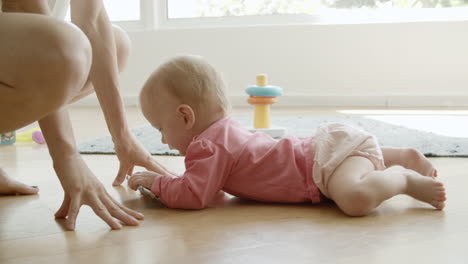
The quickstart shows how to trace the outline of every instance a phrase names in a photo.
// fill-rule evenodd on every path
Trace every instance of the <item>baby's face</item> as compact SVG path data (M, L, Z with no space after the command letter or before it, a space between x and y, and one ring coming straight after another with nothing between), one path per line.
M180 155L185 156L186 150L192 139L190 132L186 129L184 119L177 114L177 104L161 94L161 97L157 99L159 102L142 102L142 111L147 120L151 123L153 127L160 131L162 137L161 140L163 144L167 144L170 149L175 149L179 151Z

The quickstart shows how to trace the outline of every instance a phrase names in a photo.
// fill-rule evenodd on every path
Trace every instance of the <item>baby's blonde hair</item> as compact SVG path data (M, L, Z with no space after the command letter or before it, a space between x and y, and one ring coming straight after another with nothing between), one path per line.
M149 94L152 98L156 98L159 89L165 89L173 96L181 101L181 103L187 104L194 108L197 112L211 113L220 111L225 114L229 112L231 106L226 94L226 85L220 73L204 59L201 56L187 55L173 57L157 68L150 78L145 86L144 90L150 88L151 92Z

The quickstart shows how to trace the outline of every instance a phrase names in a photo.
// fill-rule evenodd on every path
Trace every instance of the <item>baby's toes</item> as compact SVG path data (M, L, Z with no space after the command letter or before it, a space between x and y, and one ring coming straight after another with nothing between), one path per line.
M430 204L436 208L436 209L441 210L445 207L445 203L444 201L434 200L430 203Z

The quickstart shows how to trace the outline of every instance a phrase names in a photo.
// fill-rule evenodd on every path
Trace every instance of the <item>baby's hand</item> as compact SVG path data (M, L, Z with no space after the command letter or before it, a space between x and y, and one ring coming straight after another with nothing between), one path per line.
M128 180L128 186L133 190L137 190L138 186L142 186L148 189L151 189L152 184L157 176L161 175L159 174L154 172L148 171L144 171L142 172L138 172L133 174Z

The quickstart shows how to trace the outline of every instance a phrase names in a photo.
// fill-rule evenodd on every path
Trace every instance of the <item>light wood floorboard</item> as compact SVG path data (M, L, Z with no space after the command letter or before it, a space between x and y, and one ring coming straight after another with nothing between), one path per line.
M54 219L53 214L61 204L63 192L52 168L46 147L33 144L18 144L14 146L0 146L0 164L8 173L24 182L40 186L40 195L28 196L0 196L0 263L189 263L398 263L468 263L467 239L468 235L468 160L463 158L431 158L439 173L440 180L445 183L448 195L447 208L442 211L433 210L428 206L405 196L395 197L385 202L369 216L356 218L347 217L332 204L317 205L303 204L284 205L252 202L226 196L218 202L216 207L198 211L179 210L169 209L130 190L126 185L114 188L111 183L118 169L117 157L110 155L85 155L84 158L115 198L128 206L145 214L145 219L139 227L125 227L119 231L112 231L87 207L82 208L79 215L75 233L62 230L61 222ZM106 128L101 114L97 115L97 110L92 108L73 108L71 112L78 141L105 134ZM159 156L159 160L174 171L183 172L183 158ZM133 108L128 111L130 126L140 125L145 122L138 110ZM332 110L308 110L308 114L328 113ZM300 110L285 110L280 113L296 113ZM241 110L236 113L249 114L248 110Z

